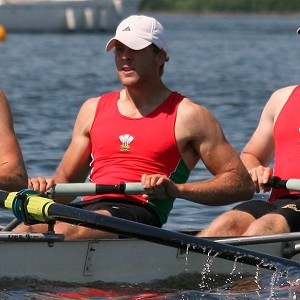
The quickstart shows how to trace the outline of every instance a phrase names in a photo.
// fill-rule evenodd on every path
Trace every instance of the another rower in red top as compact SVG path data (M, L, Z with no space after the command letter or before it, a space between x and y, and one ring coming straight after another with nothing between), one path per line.
M256 187L257 192L270 190L270 188L265 186L272 175L283 179L300 178L300 121L299 117L300 105L300 86L289 86L281 89L274 92L265 106L262 113L258 126L247 144L241 153L241 157L251 176ZM273 188L269 200L252 200L248 202L242 203L215 219L199 236L234 236L243 235L247 236L256 235L267 235L300 231L300 196L299 192L289 191L285 189ZM274 168L272 169L270 164L274 159Z

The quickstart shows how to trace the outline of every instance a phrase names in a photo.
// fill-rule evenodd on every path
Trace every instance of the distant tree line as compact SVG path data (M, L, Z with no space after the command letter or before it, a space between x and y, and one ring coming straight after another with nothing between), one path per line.
M239 13L293 13L300 12L300 0L143 0L141 3L140 10L147 11L179 12L209 13L210 12Z

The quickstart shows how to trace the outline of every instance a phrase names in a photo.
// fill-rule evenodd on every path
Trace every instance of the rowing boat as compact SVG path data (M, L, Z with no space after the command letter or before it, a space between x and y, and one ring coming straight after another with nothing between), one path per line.
M0 279L14 279L18 278L76 283L108 282L121 283L148 283L183 275L198 274L199 282L204 278L215 276L245 276L279 272L284 274L288 268L300 270L300 233L294 233L252 237L216 238L207 239L194 237L194 232L177 232L158 228L112 217L106 216L57 203L52 200L31 192L27 193L8 193L1 190L0 195L1 206L12 210L15 216L21 219L26 214L30 218L40 222L51 222L57 220L120 234L129 238L102 240L85 240L65 241L63 235L55 234L49 224L49 233L16 233L4 230L0 231ZM126 184L111 186L104 186L87 184L84 189L84 194L90 194L101 193L101 189L110 193L140 193L145 191L135 185ZM76 194L83 194L81 190L71 185L67 185L67 192L65 187L61 190L56 185L55 195Z
M90 283L100 281L104 282L135 283L149 283L159 280L166 280L171 277L187 274L198 273L201 282L201 276L216 275L220 276L251 275L258 273L265 274L269 271L258 266L251 266L244 264L234 263L230 260L219 258L214 255L195 253L189 247L185 249L171 247L134 238L106 240L64 241L61 235L52 234L16 233L1 231L0 236L0 276L1 280L6 279L17 279L15 278L55 281L71 283ZM224 239L218 241L221 243L228 243L278 257L292 257L293 260L300 261L299 251L300 245L300 234L279 235L262 237Z

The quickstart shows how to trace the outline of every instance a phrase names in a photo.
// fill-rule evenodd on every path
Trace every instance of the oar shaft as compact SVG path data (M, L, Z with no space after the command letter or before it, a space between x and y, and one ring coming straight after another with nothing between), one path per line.
M56 196L79 196L96 195L101 192L102 194L105 193L123 193L123 191L120 185L108 185L110 186L103 185L99 185L90 183L68 183L64 184L57 184L50 190L50 194Z
M110 217L93 212L57 203L52 200L32 194L28 194L26 201L26 211L29 216L35 220L45 222L52 220L57 220L98 230L102 230L118 234L141 239L152 242L172 247L186 249L194 252L203 253L241 263L272 270L276 270L276 264L293 267L300 269L300 264L295 261L258 252L212 241L208 239L200 238L185 234L154 227L114 217ZM21 215L19 211L23 206L17 196L17 193L9 193L0 191L0 205L12 210L16 217Z
M148 194L150 191L145 190L140 182L135 183L121 183L117 185L107 185L91 183L65 183L57 184L51 189L49 194L53 197L60 196L71 196L75 197L80 196L94 195L109 194L124 194L128 195L141 194ZM153 194L159 194L164 192L163 187L150 193Z
M254 251L225 244L214 242L207 239L194 237L189 235L150 226L118 218L105 216L100 214L71 207L55 203L48 207L48 216L53 219L98 230L102 230L114 233L136 238L172 247L186 249L195 252L208 254L212 256L216 255L221 258L239 262L272 270L277 268L274 264L279 263L286 266L292 266L300 268L300 264L298 262Z

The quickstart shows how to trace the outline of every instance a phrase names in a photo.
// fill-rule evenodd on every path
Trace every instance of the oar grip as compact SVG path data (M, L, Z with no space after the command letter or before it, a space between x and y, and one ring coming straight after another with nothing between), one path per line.
M71 196L96 195L96 184L88 183L68 183L64 184L57 184L50 190L50 194L52 195L59 196Z
M128 195L143 194L148 194L155 195L164 193L165 191L164 187L160 187L154 190L149 189L144 189L140 182L134 183L121 183L118 185L107 185L91 183L66 183L56 184L48 193L52 199L58 196L67 196L72 197L93 195L110 194L124 194Z
M154 190L150 190L144 189L144 188L141 183L126 183L125 192L123 193L128 195L139 194L146 194L153 195L162 194L165 192L165 188L163 186L159 186L158 188Z
M288 180L287 180L286 184L286 188L290 190L299 191L300 191L300 180L298 179L290 179Z

